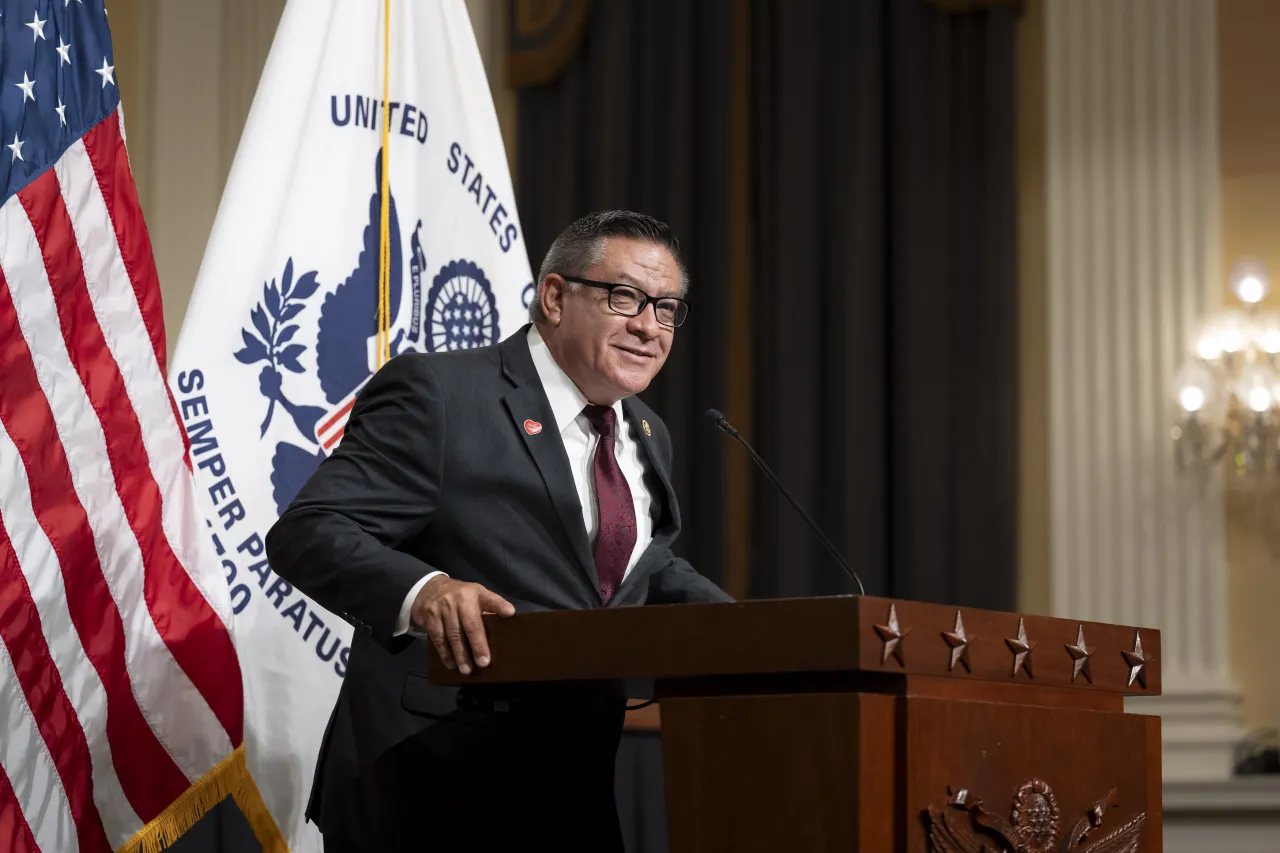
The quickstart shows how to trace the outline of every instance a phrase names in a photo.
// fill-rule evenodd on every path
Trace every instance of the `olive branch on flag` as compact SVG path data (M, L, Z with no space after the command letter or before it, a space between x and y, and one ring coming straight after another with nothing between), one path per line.
M290 343L300 327L293 320L303 309L307 300L318 288L317 271L310 271L293 280L293 259L289 257L277 288L276 279L264 284L263 298L251 311L252 328L241 328L244 347L235 353L236 359L245 365L267 362L259 375L260 391L270 401L259 435L264 435L271 422L277 401L296 418L296 407L283 393L281 367L297 374L304 371L299 359L306 350L305 344Z

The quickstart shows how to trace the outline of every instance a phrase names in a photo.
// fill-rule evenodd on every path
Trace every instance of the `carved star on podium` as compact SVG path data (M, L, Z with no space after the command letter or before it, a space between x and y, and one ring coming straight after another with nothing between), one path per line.
M962 619L961 612L957 609L954 632L943 632L942 636L950 647L950 654L949 671L953 671L957 663L961 663L968 672L972 672L969 656L969 639L966 634Z
M896 611L896 606L891 603L887 625L875 625L874 629L883 642L882 657L882 664L887 663L890 656L895 657L900 665L906 667L901 642L910 630L901 631Z
M1135 631L1134 649L1130 651L1121 650L1121 652L1129 669L1128 686L1132 686L1136 679L1145 690L1147 686L1146 669L1146 660L1143 650L1139 631Z
M1020 617L1016 639L1006 638L1005 641L1007 645L1014 654L1014 661L1011 675L1016 676L1020 668L1024 670L1030 678L1034 678L1031 655L1036 643L1028 641L1023 618Z
M1075 645L1066 644L1066 648L1073 661L1072 683L1082 674L1092 684L1091 669L1091 654L1097 649L1092 649L1087 646L1084 637L1082 623L1078 627L1077 641Z

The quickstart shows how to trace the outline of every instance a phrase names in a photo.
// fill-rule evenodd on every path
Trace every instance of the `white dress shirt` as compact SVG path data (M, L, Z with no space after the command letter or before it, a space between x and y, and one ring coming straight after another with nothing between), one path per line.
M555 360L536 326L532 326L527 336L533 362L554 416L557 429L564 444L582 511L585 530L590 543L594 546L598 524L593 464L599 437L582 411L590 402ZM645 484L648 460L635 431L638 426L628 422L619 401L612 406L616 416L615 456L632 494L636 522L637 536L624 576L624 581L652 540L653 524L651 513L653 498ZM416 636L425 636L418 626L410 626L410 613L418 592L432 578L445 572L437 571L427 574L411 588L400 609L395 635L410 633Z

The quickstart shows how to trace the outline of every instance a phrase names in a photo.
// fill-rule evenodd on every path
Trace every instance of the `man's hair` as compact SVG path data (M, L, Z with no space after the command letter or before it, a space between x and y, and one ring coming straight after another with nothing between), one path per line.
M647 215L623 210L609 210L588 214L578 219L560 233L547 251L539 272L537 288L529 307L529 320L539 324L547 319L541 307L541 285L550 274L565 276L579 276L603 258L606 239L615 237L632 239L652 243L666 248L675 259L680 275L680 296L686 296L689 284L687 268L679 242L667 224ZM566 282L567 289L573 290L582 286L574 282Z

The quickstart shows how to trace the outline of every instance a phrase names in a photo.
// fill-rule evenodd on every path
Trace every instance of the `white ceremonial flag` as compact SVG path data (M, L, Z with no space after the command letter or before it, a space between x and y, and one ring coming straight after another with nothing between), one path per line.
M318 831L303 818L318 747L348 662L351 627L275 576L263 555L266 532L342 434L351 401L377 363L381 148L384 118L389 132L391 352L436 351L495 343L521 326L534 289L496 114L463 0L392 1L388 109L383 110L383 3L348 0L291 0L284 11L232 168L174 356L170 381L187 435L209 533L221 558L233 609L232 627L244 677L246 758L264 798L294 852L321 851Z

